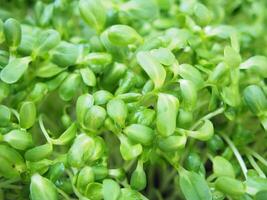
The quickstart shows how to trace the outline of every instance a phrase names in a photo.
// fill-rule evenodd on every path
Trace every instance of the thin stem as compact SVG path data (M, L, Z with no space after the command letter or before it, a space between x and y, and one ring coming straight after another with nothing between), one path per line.
M156 192L156 197L157 195L158 200L163 200L163 198L161 194L158 190L154 191Z
M217 176L215 174L211 174L208 178L207 176L207 182L212 182Z
M22 186L14 185L1 185L0 188L11 189L17 190L20 189L18 190L22 189Z
M65 200L71 200L71 198L62 190L58 188L57 189L58 193L59 193L63 196Z
M266 178L265 174L264 173L255 161L253 157L251 155L247 154L247 157L250 163L255 170L256 170L260 177L265 178Z
M73 180L73 176L71 171L70 170L66 170L66 172L70 178L71 180L71 182L72 188L76 196L80 199L88 199L85 197L81 194L80 195L80 191L79 193L75 186L72 180Z
M176 170L172 170L166 177L166 178L163 179L163 181L162 185L161 190L164 191L168 188L170 184L169 184L174 178L177 173L177 171Z
M246 151L259 160L263 165L267 166L267 161L260 155L256 152L250 149L246 148Z
M242 157L239 152L235 146L229 138L229 137L223 134L221 134L221 135L226 142L229 146L233 152L237 160L238 161L242 171L246 179L247 179L247 171L248 171L244 161L242 158Z
M0 188L2 185L6 185L11 184L15 182L19 181L19 179L11 179L9 180L5 180L7 181L0 182Z
M213 118L215 116L220 114L224 112L225 108L224 107L220 107L222 108L219 108L216 110L204 116L197 121L190 129L190 130L194 130L196 128L201 124L203 120L207 120Z
M39 124L42 132L46 139L48 143L52 143L51 139L49 135L44 126L43 121L43 116L42 118L43 115L42 114L40 115L38 121L39 119Z
M129 163L126 163L124 169L126 170L124 171L129 171L135 163L136 161L136 159L131 160Z

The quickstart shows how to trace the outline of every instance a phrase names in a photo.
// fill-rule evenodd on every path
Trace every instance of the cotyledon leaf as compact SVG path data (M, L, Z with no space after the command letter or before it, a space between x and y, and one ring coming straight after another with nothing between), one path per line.
M253 72L259 74L260 76L267 77L267 57L258 55L248 58L247 60L240 64L239 68L244 70L248 70Z
M43 177L38 174L34 174L31 178L30 191L30 195L32 200L57 200L58 198L58 196L55 185L49 180L48 179Z
M161 93L158 95L157 108L157 117L156 121L157 129L162 136L168 136L172 135L176 127L176 118L178 113L179 103L179 99L174 96L170 94Z
M184 170L186 169L180 169L179 171L180 179L180 181L179 179L181 189L186 199L187 200L212 200L212 195L207 183L203 177L195 172Z
M155 88L160 88L164 83L166 76L166 72L163 66L152 56L150 52L144 51L140 51L142 52L138 52L136 57L137 59L137 61L144 70L153 81L155 86Z
M0 76L2 81L6 83L11 84L16 82L20 79L27 69L29 64L31 60L31 58L29 57L25 57L21 58L17 58L11 59L7 65L2 69Z

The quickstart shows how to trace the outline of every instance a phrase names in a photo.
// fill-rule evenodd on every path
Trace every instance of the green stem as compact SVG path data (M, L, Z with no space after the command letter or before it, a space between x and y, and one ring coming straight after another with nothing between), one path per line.
M73 191L78 198L81 199L89 199L85 197L81 194L80 193L76 188L73 181L73 176L71 171L70 170L66 170L66 172L70 178Z
M49 135L44 126L43 121L43 115L41 114L38 119L39 120L39 124L42 132L46 139L48 143L52 143L51 139Z
M253 157L251 155L247 154L247 157L250 163L255 170L256 170L260 177L265 178L266 178L265 174L264 173L255 161Z
M11 179L1 182L0 183L0 188L2 185L6 185L11 184L15 182L19 181L19 179Z
M71 198L62 190L58 188L57 189L58 193L62 194L60 195L63 196L65 200L71 200Z
M242 157L239 152L235 146L229 138L229 137L223 134L221 134L221 135L226 142L229 146L233 152L240 166L245 178L247 179L247 171L248 171L244 161L242 158Z
M1 185L0 188L11 189L17 190L21 190L22 188L22 186L14 185L10 185L12 184L8 185Z
M158 200L163 200L163 198L161 194L157 189L155 192Z
M207 120L213 118L215 116L220 114L224 112L225 108L224 107L220 107L222 108L219 108L216 110L204 116L197 121L190 129L190 130L194 130L196 128L201 124L203 120Z
M173 180L175 176L177 173L177 171L176 170L172 170L166 177L165 179L164 177L162 184L161 191L165 191L169 186L172 179Z
M212 182L217 176L215 174L211 174L208 178L207 176L207 182Z
M267 167L267 161L260 155L256 152L250 149L246 148L246 151L256 158L264 165Z
M135 163L136 161L136 159L134 159L129 162L125 164L124 169L126 172L130 170Z

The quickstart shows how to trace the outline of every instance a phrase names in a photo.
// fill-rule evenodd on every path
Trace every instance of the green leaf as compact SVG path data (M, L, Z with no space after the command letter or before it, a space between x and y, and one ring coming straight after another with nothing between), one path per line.
M77 177L76 185L77 185L78 190L82 192L83 193L85 192L86 188L86 186L90 183L94 182L95 176L94 178L94 173L92 168L88 166L85 166L85 167L81 169Z
M4 144L0 144L0 157L5 159L12 164L13 168L21 172L27 169L25 165L24 160L20 153L12 147L9 146Z
M59 43L59 45L51 51L51 56L52 56L51 60L56 64L61 67L68 67L77 63L79 56L81 56L83 50L81 46L70 43L63 41Z
M94 102L94 99L92 95L88 94L84 94L80 96L79 96L76 102L76 115L78 123L81 123L79 124L83 125L84 118L86 113L89 109L89 108L93 106Z
M31 62L31 58L29 57L24 57L22 58L17 58L11 59L7 65L3 68L0 75L3 82L10 84L12 84L18 81L23 75L26 71L27 71L29 63Z
M26 131L16 129L9 132L3 136L3 141L7 142L9 145L16 149L21 150L25 150L32 146L33 145L33 141L32 136L31 134L26 132Z
M259 192L255 195L255 200L265 200L267 197L267 190L263 190Z
M103 199L102 188L102 184L95 182L93 183L89 183L86 188L86 196L92 200L99 200Z
M27 102L23 102L21 106L19 111L20 123L21 128L29 129L30 128L34 125L36 118L36 108L34 103L30 101L25 101Z
M155 135L153 129L150 128L146 126L139 124L132 124L128 126L122 131L130 138L130 139L134 141L142 144L143 145L151 145L154 139Z
M179 105L179 101L175 96L168 94L161 93L158 95L157 108L157 116L156 121L157 129L159 132L159 134L165 137L165 136L169 136L173 134L176 127L176 119L178 112Z
M239 67L240 64L242 60L240 54L235 50L231 47L230 46L226 46L224 50L224 60L226 64L232 68L236 68Z
M72 123L59 137L60 138L54 139L52 139L52 143L58 145L65 145L67 144L75 138L77 131L77 127L76 123Z
M183 64L179 66L178 73L182 78L186 80L190 80L193 84L194 83L196 88L199 89L203 87L204 83L204 81L200 72L196 68L191 65L187 64Z
M63 72L59 74L54 78L52 79L47 82L46 83L48 87L48 90L51 91L52 91L58 88L62 82L66 79L67 76L68 78L69 73L67 72Z
M75 138L74 142L68 152L67 157L68 163L73 167L79 168L80 167L84 166L84 165L90 158L93 154L94 153L95 143L92 137L87 136L86 134L82 133Z
M195 138L202 141L206 141L212 138L212 137L214 133L214 128L212 122L209 120L204 120L200 126L200 127L196 128L198 129L194 131L188 131L188 136Z
M162 65L152 56L150 52L140 51L142 52L138 52L136 57L139 64L144 70L147 73L150 78L154 83L156 89L161 88L164 83L166 76L166 72Z
M106 20L106 11L104 7L101 2L102 1L86 0L80 0L79 3L79 10L81 15L83 19L90 27L94 29L98 32L102 30L104 27Z
M135 190L140 191L144 189L145 189L146 185L147 185L147 181L146 174L143 168L143 163L142 161L138 161L137 167L136 168L133 172L131 176L130 183L131 187Z
M21 27L19 22L13 18L9 18L11 19L6 20L4 24L4 29L5 41L7 42L8 46L14 49L17 48L20 43L21 39Z
M235 178L235 173L232 165L229 161L224 158L220 156L217 156L212 160L213 164L213 170L214 174L218 177L225 176L233 178Z
M206 181L205 180L202 176L194 172L188 171L184 169L180 169L179 172L180 177L179 181L181 189L186 199L187 200L212 200L212 195Z
M143 150L141 144L133 144L127 137L123 135L119 135L120 145L120 151L123 159L126 160L131 160L135 158L141 154Z
M10 179L19 178L20 176L19 171L14 168L11 162L10 162L6 159L2 157L0 157L0 161L1 163L0 168L0 172L2 176L8 179Z
M10 109L6 106L4 105L0 105L0 126L7 126L9 124L11 117L11 113Z
M62 176L63 174L64 176L65 168L65 167L63 163L62 162L58 162L54 164L50 167L50 168L48 172L47 177L49 177L49 180L53 182L54 183L59 180Z
M142 40L141 36L136 32L136 30L129 26L125 25L114 25L107 29L108 40L109 39L112 44L120 46L125 46L136 43L137 42Z
M136 199L141 200L148 200L142 196L141 193L138 192L129 188L122 188L121 190L121 194L119 198L119 200L138 200Z
M119 184L115 181L111 179L105 179L103 182L103 194L104 200L118 200L121 192L120 193L120 188Z
M197 99L197 90L194 84L194 83L189 80L186 80L182 79L180 80L179 80L181 92L181 95L183 99L183 101L182 103L184 108L190 111L194 109L196 105Z
M75 95L80 86L81 81L81 77L80 74L74 73L72 73L64 80L59 89L59 94L60 98L64 101L70 101Z
M131 116L129 120L130 120L131 123L135 123L140 124L147 126L152 126L152 124L154 124L156 116L156 114L155 110L151 109L142 109L137 111L136 111L133 116Z
M250 85L245 88L243 92L243 97L246 104L251 111L252 112L257 115L259 115L267 109L267 99L265 95L260 87L256 85Z
M166 138L161 138L158 142L158 147L163 151L168 151L166 152L173 151L177 151L179 149L184 148L187 140L186 136L178 136L172 135Z
M24 156L26 160L34 162L42 160L49 157L52 153L53 152L53 148L52 144L48 143L43 145L32 147L34 148L29 149L25 152Z
M239 196L245 193L246 192L245 187L245 185L240 181L239 180L228 177L219 177L215 182L215 188L219 190L225 194L233 196Z
M94 87L96 84L96 77L94 73L90 68L86 67L85 68L81 68L80 71L81 76L84 83L88 86Z
M36 71L36 76L43 78L49 78L54 76L65 70L65 68L59 67L55 64L50 62L43 62L45 63L41 63L38 67Z
M38 174L34 174L31 178L30 191L30 195L32 200L47 200L47 199L51 200L55 200L59 199L58 196L55 185L47 179L43 177Z
M143 0L131 0L121 5L120 9L126 13L126 15L127 15L134 20L146 20L151 21L156 18L159 14L159 10L157 5L155 1L151 0L141 1Z
M267 186L267 182L266 178L260 178L262 177L248 175L248 177L245 183L246 185L246 192L251 195L254 195L263 190L266 190Z
M115 123L117 123L119 126L124 127L126 118L127 118L128 113L128 109L126 105L123 100L116 98L118 99L113 99L108 102L107 105L107 113L111 119L113 119Z
M114 98L113 94L105 90L99 90L93 94L94 102L95 105L103 105L107 104L110 100Z
M223 81L224 81L228 78L227 74L229 71L229 66L224 63L222 63L222 62L218 64L210 74L209 77L209 81L212 83L217 83L219 86L222 85Z
M30 92L28 96L28 100L29 100L35 103L40 102L45 96L48 92L48 88L46 84L44 83L38 82L40 83L36 83L33 88L31 92Z
M151 53L152 55L157 61L163 65L168 65L168 66L173 64L176 60L174 55L169 49L165 48L158 48L160 49L155 49L151 50Z
M90 109L86 112L84 119L84 126L89 129L89 130L94 131L100 128L101 128L104 123L107 114L105 109L103 107L95 105L91 106L93 107L88 108Z
M184 166L187 170L196 172L197 174L200 171L202 164L200 156L195 152L190 152L185 159L184 164Z
M42 31L38 34L36 44L36 49L34 49L34 52L38 55L42 55L57 46L60 42L60 36L58 32L52 29L47 29L49 30Z
M260 76L265 77L263 78L267 77L267 57L263 56L254 56L247 59L247 60L240 64L240 69L248 70L248 71L259 75Z
M117 84L121 77L122 78L125 73L127 69L127 66L125 64L121 63L119 63L115 62L114 64L107 69L108 70L104 72L102 81L101 82L105 88L116 88Z
M196 18L197 23L202 26L205 26L209 24L211 20L211 16L212 16L210 12L206 6L200 3L197 3L194 7L194 14Z

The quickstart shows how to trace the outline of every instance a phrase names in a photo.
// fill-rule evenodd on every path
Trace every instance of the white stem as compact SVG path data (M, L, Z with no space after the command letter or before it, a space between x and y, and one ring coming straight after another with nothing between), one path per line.
M253 157L251 155L247 154L247 157L250 163L255 170L256 170L260 177L265 178L266 178L265 174L264 173L255 161Z
M46 139L48 143L52 143L51 139L49 135L44 126L43 121L42 115L40 115L38 121L39 119L39 124L42 132Z
M242 158L242 157L237 149L230 139L229 140L228 136L224 135L221 135L226 142L229 146L233 152L237 160L238 161L242 171L246 179L247 179L247 171L248 171L244 161Z

